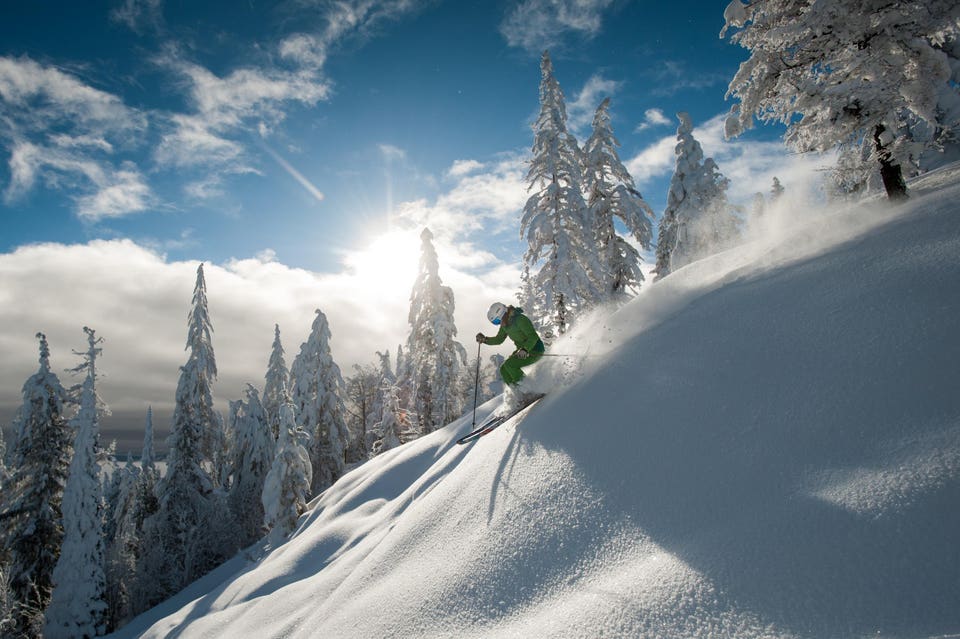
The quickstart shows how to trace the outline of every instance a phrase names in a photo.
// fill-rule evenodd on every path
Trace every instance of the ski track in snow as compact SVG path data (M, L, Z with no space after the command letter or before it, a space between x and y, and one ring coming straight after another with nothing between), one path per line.
M117 633L116 637L708 637L751 638L956 637L960 624L960 405L957 381L960 349L960 166L953 165L912 183L912 200L898 208L877 200L782 229L774 239L762 239L681 269L614 314L597 312L552 348L557 353L589 353L580 364L561 358L539 363L532 384L552 392L535 407L467 446L454 443L471 428L470 415L439 431L387 453L352 471L312 503L292 537L278 548L252 547L257 563L239 558ZM478 423L498 407L494 399L478 410Z

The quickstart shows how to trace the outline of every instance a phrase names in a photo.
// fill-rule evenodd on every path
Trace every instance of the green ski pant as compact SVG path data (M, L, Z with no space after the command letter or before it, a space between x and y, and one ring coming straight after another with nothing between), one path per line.
M511 385L520 381L525 375L522 368L533 364L543 357L543 353L532 352L525 358L520 358L513 354L504 361L500 368L501 377L505 383Z

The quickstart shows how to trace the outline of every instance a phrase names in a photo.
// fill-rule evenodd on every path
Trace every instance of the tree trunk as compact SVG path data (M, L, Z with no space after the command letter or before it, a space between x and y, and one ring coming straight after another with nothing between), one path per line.
M889 201L902 201L908 198L907 190L900 165L893 162L889 148L883 144L881 137L885 130L884 125L878 124L874 131L874 140L881 168L881 176Z

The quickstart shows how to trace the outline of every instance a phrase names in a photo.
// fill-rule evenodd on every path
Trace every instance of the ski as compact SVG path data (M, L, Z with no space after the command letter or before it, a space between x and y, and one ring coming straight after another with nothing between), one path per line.
M536 396L523 406L505 415L498 415L489 419L479 427L457 440L457 444L465 444L475 440L491 432L502 424L518 414L544 397L546 395L541 393Z

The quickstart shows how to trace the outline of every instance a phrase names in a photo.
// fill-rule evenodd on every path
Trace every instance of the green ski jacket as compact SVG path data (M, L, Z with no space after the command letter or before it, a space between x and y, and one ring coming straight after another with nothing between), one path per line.
M525 316L520 308L510 307L496 336L483 338L486 345L500 345L508 336L513 341L518 349L522 348L529 353L543 353L545 348L530 319Z

